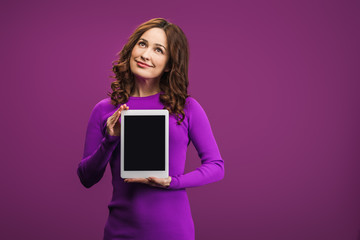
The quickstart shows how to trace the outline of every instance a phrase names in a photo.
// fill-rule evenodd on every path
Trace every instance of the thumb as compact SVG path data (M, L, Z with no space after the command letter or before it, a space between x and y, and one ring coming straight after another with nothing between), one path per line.
M147 180L153 183L160 184L161 186L162 182L161 184L161 179L159 179L155 177L150 177L146 178L149 179Z
M147 179L152 182L154 182L156 180L152 177L148 177Z

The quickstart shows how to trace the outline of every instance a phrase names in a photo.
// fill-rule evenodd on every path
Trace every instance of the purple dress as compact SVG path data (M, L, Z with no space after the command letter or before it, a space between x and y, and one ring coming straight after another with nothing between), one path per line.
M111 116L118 108L111 104L110 98L103 99L93 108L87 127L83 158L78 166L77 173L81 182L87 189L101 180L105 171L107 164L110 163L112 176L113 194L112 199L108 206L109 214L104 231L104 240L126 239L143 240L195 240L195 231L188 198L186 188L199 186L221 180L224 176L224 164L211 129L210 124L205 112L199 103L193 97L188 97L184 108L185 118L181 125L176 124L176 118L170 113L169 118L169 174L172 178L169 188L160 188L140 183L125 183L120 176L120 137L108 135L106 131L107 118ZM159 100L160 93L145 97L130 97L126 105L131 109L163 109L163 105ZM184 174L187 147L191 140L195 147L201 160L202 165L195 170Z

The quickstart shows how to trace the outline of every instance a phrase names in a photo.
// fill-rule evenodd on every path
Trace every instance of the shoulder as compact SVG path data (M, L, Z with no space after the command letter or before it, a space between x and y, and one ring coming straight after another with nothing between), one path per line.
M199 101L192 97L188 97L186 100L185 106L184 109L185 114L188 118L190 123L191 122L196 122L200 120L207 119L207 115L204 109L200 103Z
M193 97L190 96L186 98L185 109L190 112L198 111L200 111L198 110L203 111L203 109L200 103Z
M196 131L194 132L199 132L199 133L204 130L209 123L209 120L205 111L198 100L192 97L188 97L186 103L187 107L186 108L189 124L189 128L191 132Z
M111 101L110 97L108 97L103 99L102 99L95 104L95 107L105 107L110 104L111 106Z
M199 104L197 100L193 97L190 96L186 98L185 106L188 107L192 107L190 106L195 105Z
M102 99L96 103L94 107L93 108L93 112L99 114L100 114L112 111L115 107L116 106L112 105L110 97L108 97L103 99Z

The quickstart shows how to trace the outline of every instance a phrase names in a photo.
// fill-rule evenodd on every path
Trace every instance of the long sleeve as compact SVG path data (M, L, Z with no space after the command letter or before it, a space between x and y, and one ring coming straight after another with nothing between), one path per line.
M200 186L203 185L221 180L224 176L224 162L220 154L218 147L211 129L210 123L204 110L196 100L192 98L189 104L189 136L195 147L201 160L202 165L195 170L185 174L174 176L172 176L172 180L168 189L177 189Z
M101 125L101 116L102 112L100 103L97 103L93 109L87 127L83 157L77 168L77 173L79 177L82 184L87 188L89 188L98 182L102 178L112 153L116 147L120 140L120 136L112 136L107 133Z

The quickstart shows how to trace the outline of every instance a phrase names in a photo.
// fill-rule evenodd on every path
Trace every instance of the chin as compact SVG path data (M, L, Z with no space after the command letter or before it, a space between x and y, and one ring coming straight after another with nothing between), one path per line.
M145 73L138 69L134 69L136 70L131 72L136 76L134 77L138 77L138 78L147 80L150 79L148 80L152 79L155 79L159 77L158 75L148 74Z

